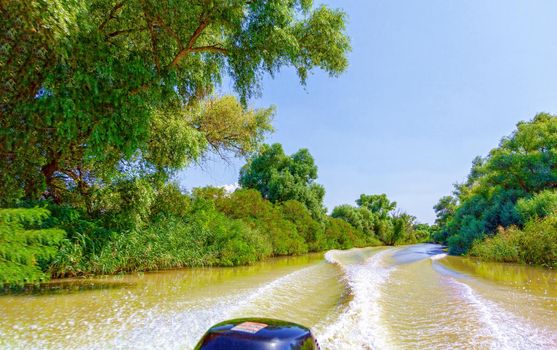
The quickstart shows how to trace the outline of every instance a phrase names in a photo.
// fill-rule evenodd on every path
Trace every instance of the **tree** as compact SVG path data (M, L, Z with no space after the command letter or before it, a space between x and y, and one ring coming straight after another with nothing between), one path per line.
M342 219L350 224L355 228L369 235L373 235L374 233L375 219L373 214L366 207L359 208L347 204L343 204L334 208L331 214L332 217Z
M392 211L396 208L396 202L392 202L387 198L386 194L374 195L368 195L362 194L359 199L356 200L357 205L360 207L364 207L371 211L374 214L381 218L385 218Z
M435 223L441 226L446 224L449 219L453 216L455 211L457 207L457 199L452 196L445 196L440 198L437 204L433 208L436 214L436 219Z
M231 123L244 120L229 99L216 103L209 97L224 75L229 76L244 106L247 99L259 92L259 83L265 73L274 74L283 66L294 66L303 84L312 68L318 67L336 76L346 68L349 42L344 32L345 13L322 6L313 9L311 1L210 1L99 0L84 2L69 0L46 1L34 0L28 2L5 2L0 5L3 26L0 56L2 64L2 100L0 104L0 184L5 204L12 203L20 197L37 198L46 195L61 202L61 191L72 187L87 196L93 183L100 184L118 173L122 161L133 164L146 159L153 168L170 169L200 156L205 142L219 151L230 149L244 154L252 150L251 144L268 126L264 118L269 112L242 111L250 120L240 134L217 132L220 118L231 118ZM212 109L202 120L188 119L199 108ZM169 135L179 143L169 147L163 142L157 142L159 135ZM208 103L196 104L207 97Z
M516 208L523 222L526 222L532 219L543 218L552 215L557 215L557 190L545 190L536 194L530 198L522 198L517 201Z
M392 217L392 229L389 234L385 240L386 245L393 245L399 243L416 243L416 239L414 233L414 226L416 218L413 216L403 212L398 212L400 213L395 213Z
M262 146L261 151L249 159L240 172L239 183L242 188L252 188L258 190L264 198L269 200L273 203L278 203L290 200L296 200L304 204L311 211L313 218L321 218L325 212L323 205L324 188L315 182L317 178L317 168L311 155L307 149L302 149L290 156L285 154L280 144Z
M487 236L495 235L499 227L507 228L513 225L521 226L533 214L550 212L552 197L550 192L530 202L525 201L544 191L553 191L557 186L557 117L541 112L528 122L519 122L515 131L510 135L502 139L498 147L491 150L486 158L475 158L469 177L464 184L456 186L455 194L458 198L443 197L435 208L438 215L438 222L440 229L435 236L447 241L450 253L461 254L466 253L471 247L474 240L480 240Z

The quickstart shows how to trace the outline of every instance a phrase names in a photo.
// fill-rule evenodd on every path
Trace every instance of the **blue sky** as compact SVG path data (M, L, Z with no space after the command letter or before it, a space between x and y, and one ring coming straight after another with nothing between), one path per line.
M348 16L348 31L352 45L348 70L338 78L330 78L320 70L311 75L305 88L301 86L293 70L285 69L273 79L264 79L262 97L250 102L255 106L276 105L275 132L267 142L281 142L288 154L302 148L309 148L319 168L319 182L326 187L325 205L331 210L336 205L353 202L362 193L384 193L397 202L400 208L416 216L420 222L434 222L432 207L441 196L452 193L453 183L462 181L467 175L473 158L477 155L485 155L502 137L511 133L517 121L529 119L539 112L557 113L557 1L448 1L444 0L428 1L324 1L327 5L344 9ZM184 188L208 185L221 185L235 183L244 160L227 163L211 158L201 166L191 166L177 177Z

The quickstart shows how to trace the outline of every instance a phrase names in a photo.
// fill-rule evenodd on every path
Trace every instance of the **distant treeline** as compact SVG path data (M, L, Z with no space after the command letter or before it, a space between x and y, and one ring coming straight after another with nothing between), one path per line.
M550 267L557 267L557 117L541 112L532 121L518 123L517 128L511 135L502 139L498 147L491 150L485 158L477 157L474 161L469 175L464 183L455 185L453 196L442 197L434 208L437 214L437 228L434 237L436 241L448 244L450 254L469 254L496 261L528 263Z

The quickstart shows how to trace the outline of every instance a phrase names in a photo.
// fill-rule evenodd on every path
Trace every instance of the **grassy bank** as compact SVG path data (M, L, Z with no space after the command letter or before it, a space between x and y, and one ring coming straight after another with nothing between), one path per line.
M15 285L44 281L51 277L70 277L97 274L109 274L199 266L232 266L250 264L271 256L296 255L312 252L383 244L375 236L365 234L344 221L326 216L319 220L313 218L305 205L293 200L278 204L267 201L256 190L240 190L228 195L221 189L210 188L197 191L193 194L181 194L176 187L169 185L157 191L139 208L140 202L135 200L133 208L114 208L94 217L71 207L56 205L50 202L28 203L33 208L0 209L0 284ZM11 237L17 237L16 245Z
M479 257L479 258L492 261L530 264L553 268L557 268L557 216L549 216L542 219L538 219L530 221L521 229L515 226L505 229L500 229L496 235L485 239L474 242L470 251L470 255Z

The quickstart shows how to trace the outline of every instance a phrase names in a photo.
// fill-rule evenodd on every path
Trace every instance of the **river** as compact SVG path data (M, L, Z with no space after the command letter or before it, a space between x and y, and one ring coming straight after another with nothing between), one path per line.
M113 349L191 349L209 326L225 319L252 316L284 319L310 326L324 349L557 349L557 271L518 265L480 262L470 258L446 256L437 245L422 244L393 248L368 248L272 259L251 266L230 268L199 268L106 277L97 279L52 281L45 290L0 296L0 347L11 349Z

